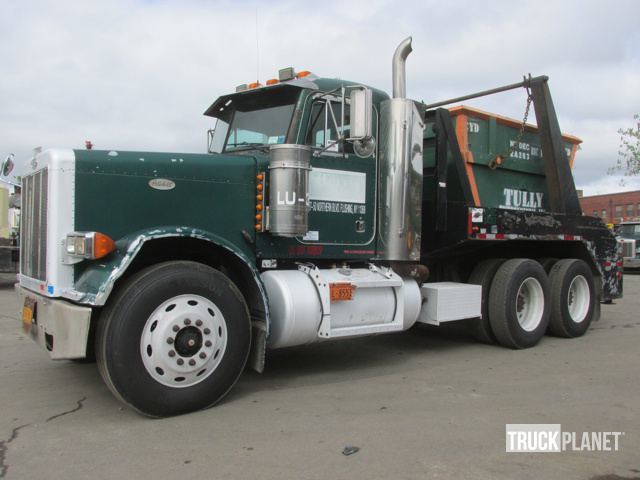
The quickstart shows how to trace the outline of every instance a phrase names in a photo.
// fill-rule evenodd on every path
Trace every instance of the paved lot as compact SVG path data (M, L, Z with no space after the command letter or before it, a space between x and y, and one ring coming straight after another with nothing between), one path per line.
M222 404L207 411L164 420L148 420L119 405L102 383L95 365L52 361L21 333L10 277L0 284L0 475L10 479L81 479L124 478L244 479L503 478L605 478L640 478L640 276L625 276L626 299L603 308L602 319L582 338L571 340L547 338L535 349L516 351L476 344L461 333L417 329L401 334L293 349L271 354L264 375L247 372ZM548 454L505 454L505 423L561 423L564 431L624 431L619 452L579 452ZM341 453L346 444L360 446L360 451L348 457Z

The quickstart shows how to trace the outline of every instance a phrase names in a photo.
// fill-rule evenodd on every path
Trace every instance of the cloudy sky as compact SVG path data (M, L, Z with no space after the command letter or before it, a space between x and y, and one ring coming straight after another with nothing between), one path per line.
M407 96L429 102L518 81L527 73L548 75L562 130L584 139L574 170L577 186L589 194L640 188L640 178L626 179L626 187L619 186L620 178L606 175L607 168L616 162L620 128L633 125L633 114L640 112L640 0L579 1L504 0L478 1L387 0L306 2L301 0L252 1L158 0L121 0L0 1L0 156L14 152L18 161L25 162L34 146L83 148L85 139L91 139L97 148L204 152L207 131L214 123L201 114L217 96L232 91L237 84L274 77L284 65L309 70L319 75L355 80L389 91L391 84L390 60L397 43L412 34L414 50L407 63ZM520 90L467 104L517 118L523 116L525 94Z

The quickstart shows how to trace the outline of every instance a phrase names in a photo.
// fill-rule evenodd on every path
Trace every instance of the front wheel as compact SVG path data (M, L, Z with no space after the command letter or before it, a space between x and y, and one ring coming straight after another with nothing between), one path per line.
M173 261L150 267L134 275L120 287L102 313L98 327L96 342L96 355L99 369L106 384L119 399L145 415L156 417L175 415L212 406L225 395L239 378L247 359L250 345L250 320L247 307L237 287L222 273L210 267L193 262Z

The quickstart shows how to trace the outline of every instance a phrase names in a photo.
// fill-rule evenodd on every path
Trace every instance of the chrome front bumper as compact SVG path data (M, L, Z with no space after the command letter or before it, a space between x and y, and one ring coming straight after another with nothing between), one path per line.
M623 260L623 267L626 268L640 268L640 257L636 256L637 257L624 257Z
M91 315L91 308L79 306L63 300L49 298L35 293L16 283L15 288L19 303L19 317L22 321L24 331L43 348L47 351L52 359L67 359L84 358L86 354ZM32 319L28 313L25 317L24 307L27 303L33 313Z

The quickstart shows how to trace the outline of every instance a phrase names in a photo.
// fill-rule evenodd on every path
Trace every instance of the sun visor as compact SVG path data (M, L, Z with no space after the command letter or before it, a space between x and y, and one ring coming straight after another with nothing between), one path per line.
M306 79L296 79L287 82L258 88L251 89L219 97L204 113L204 115L225 120L228 118L228 111L232 110L232 106L240 109L245 108L248 110L255 109L257 103L268 107L269 99L278 100L284 96L297 95L300 89L307 89L318 90L319 88L313 81Z

